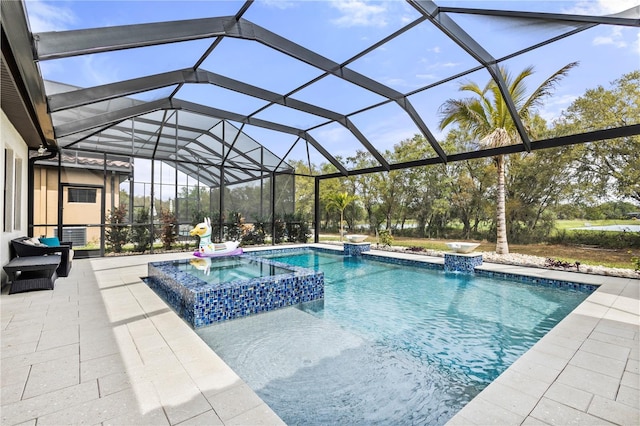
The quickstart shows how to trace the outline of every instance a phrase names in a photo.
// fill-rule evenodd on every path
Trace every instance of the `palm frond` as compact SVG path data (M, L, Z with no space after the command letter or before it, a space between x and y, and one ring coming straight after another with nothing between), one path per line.
M522 99L522 98L526 92L526 88L525 79L530 76L534 73L534 66L528 66L518 74L514 80L508 83L509 87L509 91L514 99L514 103L518 104L517 100Z
M450 124L457 123L461 129L465 129L479 139L487 138L495 143L516 143L520 138L513 119L498 84L493 78L482 88L475 82L466 82L459 87L460 91L471 92L475 97L458 100L448 99L438 111L442 118L439 125L441 131ZM500 74L519 115L526 122L531 115L532 109L542 98L550 94L560 79L567 75L570 69L576 66L575 62L567 65L559 70L542 83L526 100L526 79L534 73L534 66L527 67L514 77L504 67L500 67ZM499 129L499 133L493 134Z
M482 89L478 86L478 84L472 81L468 81L459 85L458 91L467 91L472 93L480 97L483 97L486 92L486 88Z
M486 127L487 116L483 107L479 100L474 98L460 99L462 100L450 99L443 104L439 110L439 114L443 117L439 124L440 131L456 121L460 127L471 131L475 133L476 129Z
M571 62L561 68L543 82L529 97L523 105L522 109L528 110L539 105L542 99L552 94L553 90L561 79L565 77L571 69L577 66L580 62Z
M470 130L475 137L480 137L486 134L492 127L490 111L485 108L482 103L477 100L474 102L470 103L466 118L467 122L466 128Z
M452 123L457 121L459 112L461 109L465 108L465 100L451 99L447 99L439 108L438 113L442 118L439 123L439 129L442 130Z

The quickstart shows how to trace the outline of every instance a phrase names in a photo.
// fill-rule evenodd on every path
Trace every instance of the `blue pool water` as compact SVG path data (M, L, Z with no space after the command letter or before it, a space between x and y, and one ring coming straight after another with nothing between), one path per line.
M304 267L317 268L325 272L325 300L227 322L197 330L198 334L227 362L286 423L291 425L358 424L443 424L589 295L585 292L526 284L382 263L366 259L305 251L298 254L268 256L278 261Z
M237 256L231 256L227 257L213 257L195 258L187 260L178 260L173 263L179 271L183 271L196 277L206 283L213 284L219 284L237 280L248 280L253 278L257 278L282 274L291 273L292 271L269 264L255 261L250 258Z

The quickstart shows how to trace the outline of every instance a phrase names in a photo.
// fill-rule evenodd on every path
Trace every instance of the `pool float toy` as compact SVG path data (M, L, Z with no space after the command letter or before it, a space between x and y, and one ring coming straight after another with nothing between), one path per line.
M189 263L198 270L202 271L207 277L210 273L211 267L211 258L201 258L197 257L189 260Z
M210 218L205 218L204 221L196 225L190 232L190 236L200 236L200 241L199 248L192 254L197 257L211 257L224 256L239 255L243 253L243 249L238 247L239 243L238 241L229 241L222 243L213 243L211 240L211 225Z

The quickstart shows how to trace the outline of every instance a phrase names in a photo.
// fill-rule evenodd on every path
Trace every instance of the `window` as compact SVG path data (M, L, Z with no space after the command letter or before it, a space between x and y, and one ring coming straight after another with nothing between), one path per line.
M13 151L9 149L5 149L5 164L4 187L4 219L3 230L9 233L12 229L14 209L14 155Z
M22 206L22 158L15 158L15 162L14 164L15 170L14 193L14 204L13 229L18 230L22 228L22 216L20 213Z
M69 187L68 190L68 203L96 203L96 192L97 192L95 188L73 188Z
M4 156L5 165L4 184L4 215L3 232L9 232L21 229L22 225L21 205L22 203L22 159L16 156L13 150L9 149L5 149Z

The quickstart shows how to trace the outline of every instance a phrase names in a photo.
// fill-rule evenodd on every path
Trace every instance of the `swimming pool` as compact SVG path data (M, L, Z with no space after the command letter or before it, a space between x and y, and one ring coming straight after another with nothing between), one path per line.
M325 300L198 329L198 333L251 387L287 424L443 424L588 296L588 292L449 273L305 250L301 252L267 256L272 259L297 266L322 270L325 275Z

